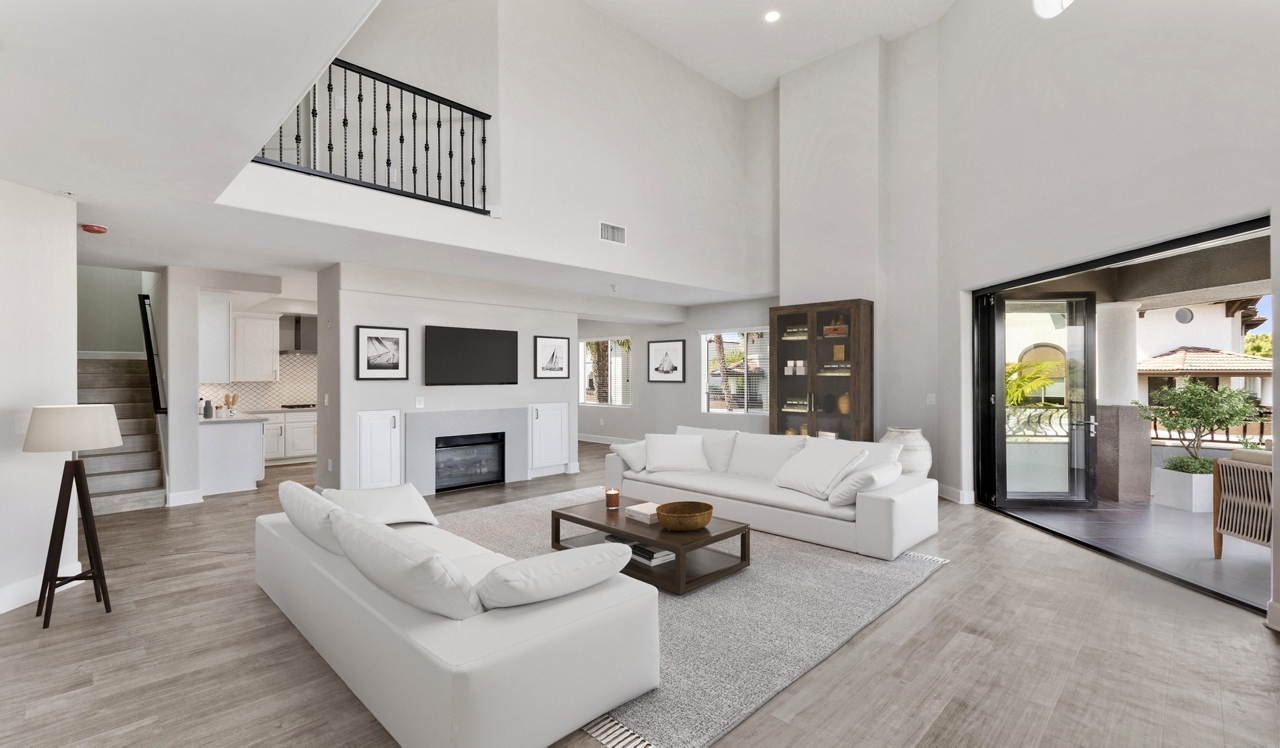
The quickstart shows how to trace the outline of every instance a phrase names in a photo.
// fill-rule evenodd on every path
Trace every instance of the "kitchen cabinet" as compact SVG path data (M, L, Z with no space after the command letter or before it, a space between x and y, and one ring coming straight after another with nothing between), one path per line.
M565 466L569 461L569 406L567 402L534 404L529 406L530 438L530 469L552 468Z
M234 315L232 350L232 381L240 382L263 381L276 381L279 377L279 355L280 345L279 314L261 314L239 313Z
M284 430L285 448L285 457L291 458L313 456L317 453L317 414L312 412L286 414Z
M285 425L284 414L266 414L267 421L264 425L264 459L268 460L281 459L286 456Z
M395 486L401 484L400 453L400 414L398 410L357 412L357 422L359 450L358 454L359 466L356 487L362 489Z
M198 298L198 360L199 382L204 383L227 383L231 381L231 349L232 327L231 297L229 293L206 291L200 291Z

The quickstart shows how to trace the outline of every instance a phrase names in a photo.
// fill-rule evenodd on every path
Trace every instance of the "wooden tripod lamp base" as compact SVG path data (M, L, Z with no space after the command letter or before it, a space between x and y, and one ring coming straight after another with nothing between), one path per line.
M40 406L33 408L23 448L24 452L72 452L72 459L65 462L37 608L37 617L43 616L43 628L49 628L55 595L58 588L75 581L92 581L96 600L103 603L108 614L111 609L84 465L76 453L83 450L113 448L122 444L114 407L110 404ZM73 576L58 576L59 569L70 511L72 488L76 493L90 564L90 569Z
M83 459L73 459L65 463L36 615L43 616L43 628L48 628L50 624L55 594L58 588L71 582L92 580L94 587L96 601L104 604L105 612L110 613L111 607L89 493ZM77 498L90 565L89 569L73 576L58 576L69 511L73 484Z

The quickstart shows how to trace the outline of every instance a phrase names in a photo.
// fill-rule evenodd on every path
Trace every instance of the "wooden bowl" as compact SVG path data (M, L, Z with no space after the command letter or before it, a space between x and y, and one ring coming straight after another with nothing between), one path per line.
M659 523L667 530L676 531L692 531L701 529L707 526L712 517L713 505L701 502L673 502L659 505L656 511Z

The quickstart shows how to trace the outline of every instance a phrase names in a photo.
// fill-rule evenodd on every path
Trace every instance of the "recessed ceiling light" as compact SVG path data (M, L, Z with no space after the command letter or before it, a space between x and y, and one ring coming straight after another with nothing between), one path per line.
M770 11L764 15L764 20L769 23L774 23L780 19L780 13L777 11Z
M105 226L93 224L82 224L80 227L82 231L92 234L105 234L109 230Z

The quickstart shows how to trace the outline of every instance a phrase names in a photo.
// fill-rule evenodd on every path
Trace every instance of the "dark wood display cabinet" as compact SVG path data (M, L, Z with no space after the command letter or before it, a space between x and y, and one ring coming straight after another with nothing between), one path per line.
M873 304L866 299L841 301L771 308L770 321L771 392L770 417L771 434L833 435L842 440L873 441Z

